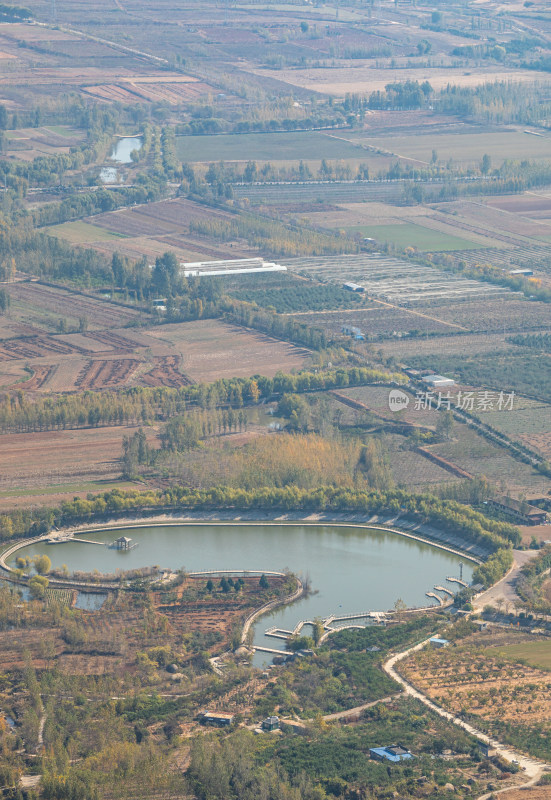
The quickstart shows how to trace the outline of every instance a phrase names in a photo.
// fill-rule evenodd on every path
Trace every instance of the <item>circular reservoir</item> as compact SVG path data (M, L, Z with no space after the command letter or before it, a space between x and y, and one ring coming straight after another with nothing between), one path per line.
M289 606L276 609L272 614L261 617L256 624L255 644L275 649L283 649L284 641L263 636L268 626L292 630L300 620L392 609L398 597L411 607L435 604L424 594L438 585L455 592L461 587L456 583L447 583L447 576L458 577L461 557L435 547L385 531L339 525L209 523L202 524L156 525L94 532L77 537L108 544L121 536L129 537L140 545L128 551L119 551L91 543L71 542L50 546L40 542L15 552L9 564L14 566L16 557L47 553L56 568L66 563L70 571L80 570L105 572L154 565L172 569L184 567L187 571L228 570L281 571L286 568L310 580L312 594ZM472 575L473 563L465 560L462 578L469 583Z

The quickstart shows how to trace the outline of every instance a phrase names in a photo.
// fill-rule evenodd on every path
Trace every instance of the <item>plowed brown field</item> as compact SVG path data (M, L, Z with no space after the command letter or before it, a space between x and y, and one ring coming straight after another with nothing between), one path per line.
M121 467L119 461L121 455L123 436L133 434L134 428L115 427L14 434L8 434L0 436L0 471L3 491L14 488L32 489L82 480L115 479L120 477ZM148 427L146 433L149 443L153 445L156 441L156 432Z
M188 377L179 371L180 356L166 356L154 359L156 364L153 369L141 376L139 383L145 386L163 386L176 388L193 383Z
M135 359L116 359L112 360L96 360L88 362L77 378L76 385L80 390L92 390L121 387L128 383L131 377L141 363Z

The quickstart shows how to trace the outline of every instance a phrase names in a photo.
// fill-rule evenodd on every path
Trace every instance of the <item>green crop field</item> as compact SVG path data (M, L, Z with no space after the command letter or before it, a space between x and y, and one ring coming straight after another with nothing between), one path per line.
M126 238L124 234L114 232L80 221L64 223L44 229L45 232L52 236L63 239L74 244L89 243L107 241L111 241L115 239Z
M305 132L260 133L194 136L181 136L176 138L176 151L177 157L188 162L216 161L223 160L245 162L251 160L272 161L310 159L314 156L319 159L338 159L361 156L360 148L352 143L319 131Z
M70 138L74 137L76 135L82 135L83 132L69 126L57 125L52 126L47 126L46 130L50 131L59 135Z
M539 641L533 643L529 642L512 645L508 645L498 650L499 654L507 659L522 661L532 666L547 670L551 670L551 641L543 642ZM492 650L487 652L496 652Z
M448 251L474 249L482 249L483 245L452 235L422 227L413 223L397 223L395 224L357 226L345 229L350 233L360 233L379 242L390 242L400 247L412 246L425 251Z
M390 151L396 155L429 163L432 156L432 151L436 151L439 161L447 161L451 159L455 162L465 163L480 162L484 154L489 154L496 166L508 158L521 160L529 157L533 159L551 159L551 136L531 136L520 131L495 131L483 133L424 135L413 135L405 137L379 137L375 138L358 136L358 132L343 134L352 141L375 147L384 151Z

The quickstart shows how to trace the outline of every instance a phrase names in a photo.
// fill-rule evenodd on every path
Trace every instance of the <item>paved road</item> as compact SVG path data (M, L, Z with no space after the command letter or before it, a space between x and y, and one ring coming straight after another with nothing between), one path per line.
M458 718L437 705L425 695L416 689L396 671L395 666L398 662L406 658L411 654L420 650L428 644L431 639L427 639L419 644L412 647L401 653L391 656L383 665L384 671L404 688L406 694L416 698L440 716L460 727L483 742L489 743L504 760L510 762L516 761L525 772L527 777L536 781L545 769L551 769L551 766L538 760L529 758L512 748L487 736L472 725Z
M516 594L516 584L520 575L520 571L523 566L537 555L539 551L531 550L523 551L515 550L513 552L514 561L513 566L509 572L499 581L472 601L473 608L475 612L480 612L488 605L499 608L500 603L505 608L509 605L511 612L519 598Z

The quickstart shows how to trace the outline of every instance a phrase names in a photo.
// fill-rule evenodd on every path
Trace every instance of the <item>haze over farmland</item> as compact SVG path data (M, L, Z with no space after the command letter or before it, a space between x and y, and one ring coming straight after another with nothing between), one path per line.
M507 796L541 800L551 793L551 724L549 716L551 641L551 9L545 0L356 0L318 1L30 0L22 6L0 3L0 793L5 800L445 800Z

